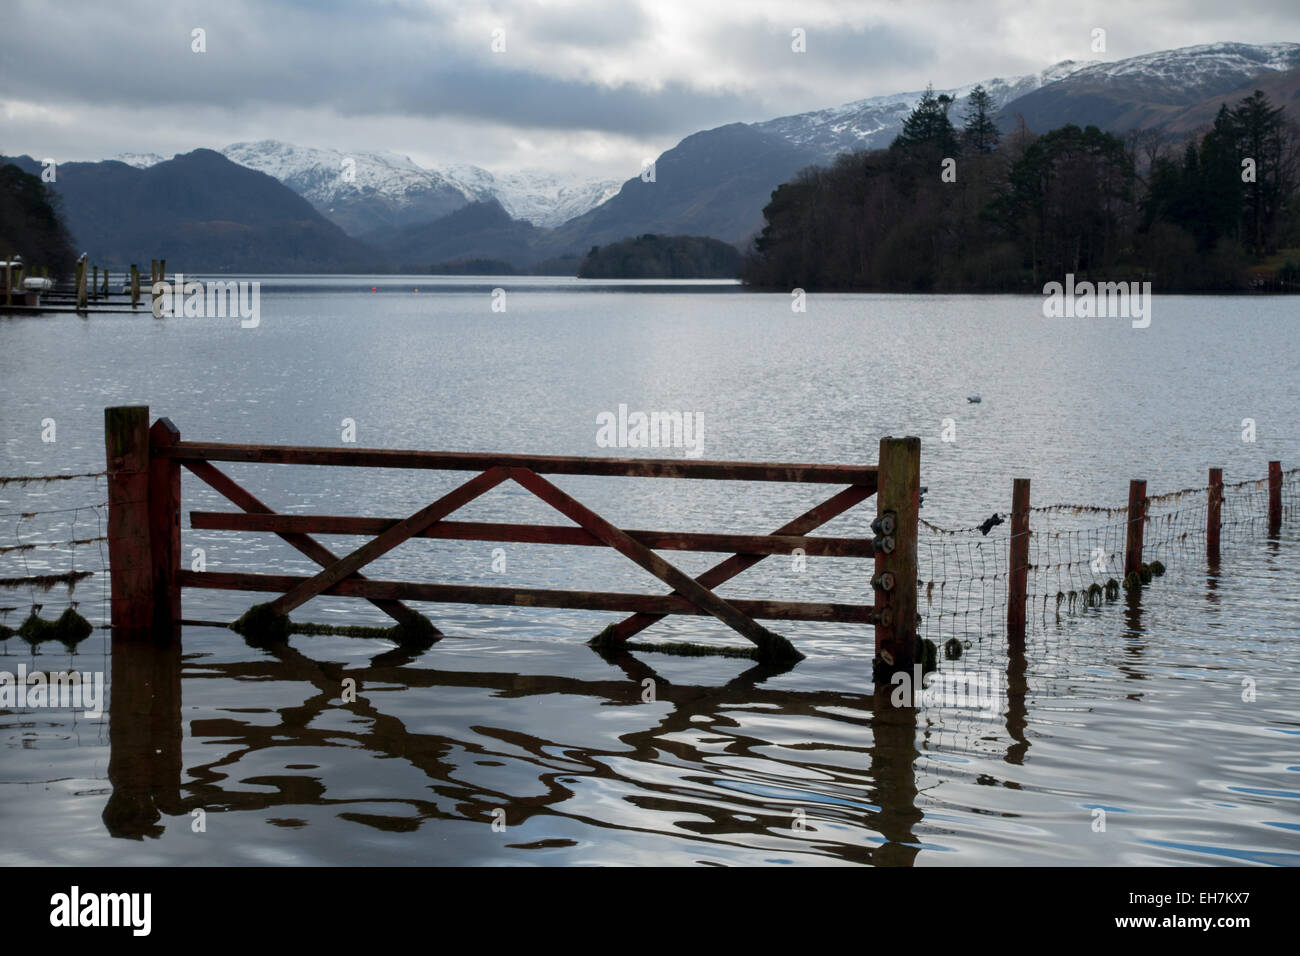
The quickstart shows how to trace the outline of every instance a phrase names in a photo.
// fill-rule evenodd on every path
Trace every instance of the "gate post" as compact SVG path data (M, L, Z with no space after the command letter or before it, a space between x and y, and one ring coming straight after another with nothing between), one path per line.
M916 437L894 438L881 438L878 463L877 506L875 576L873 580L877 615L873 675L877 690L887 690L895 673L903 672L909 681L914 680L915 646L917 638L917 581L920 439Z
M148 503L150 543L153 574L153 595L155 639L161 643L169 643L177 638L181 611L178 578L180 550L181 469L179 464L170 458L154 455L152 450L176 444L180 439L180 433L169 419L159 418L149 431L150 446Z
M148 406L106 407L105 414L108 514L107 529L111 591L111 620L114 636L141 636L147 634L154 621L154 583L150 536L149 493L149 411Z

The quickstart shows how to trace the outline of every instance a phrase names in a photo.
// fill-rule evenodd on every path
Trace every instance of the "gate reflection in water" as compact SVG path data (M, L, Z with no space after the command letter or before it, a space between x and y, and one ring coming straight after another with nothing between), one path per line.
M771 688L764 684L791 669L788 664L748 664L741 674L714 686L672 682L643 659L621 651L592 651L618 672L601 679L412 666L419 654L394 648L357 667L315 659L287 642L260 647L252 659L222 663L203 661L185 673L184 683L194 690L201 681L274 683L278 700L289 685L309 690L299 705L278 708L279 722L272 725L234 717L193 719L189 731L194 741L224 745L217 761L185 767L182 760L182 653L178 647L118 640L113 649L109 778L113 789L102 816L109 833L118 838L158 837L166 827L190 827L195 809L208 814L315 806L337 807L339 817L385 831L410 832L446 820L477 821L487 830L501 808L512 830L547 816L589 828L644 830L647 810L669 816L677 838L745 845L754 836L789 840L792 852L804 852L812 840L818 854L855 863L911 865L920 849L916 775L918 712L868 694ZM512 745L495 751L474 740L414 731L373 699L391 692L426 695L430 714L442 707L440 690L481 691L483 702L558 697L584 715L605 706L644 707L645 727L613 735L607 747L578 746L532 737L518 728L499 734ZM730 761L771 761L772 742L738 733L732 712L755 708L769 721L802 717L847 724L852 742L807 741L786 745L811 752L794 771L831 773L840 783L838 799L790 788L758 782L737 796L747 813L686 793L665 774L663 785L648 784L645 765L661 761L684 765L703 787L711 753L691 743L692 734L708 733ZM391 793L383 799L396 813L358 812L376 798L331 795L320 778L301 773L260 776L237 782L226 773L254 754L274 748L321 748L340 744L406 762L426 778L430 798ZM572 800L579 774L619 781L619 766L638 766L641 779L621 781L629 813L592 815ZM1025 656L1014 651L1008 663L1005 727L1010 742L1005 759L1019 765L1026 749ZM531 795L495 790L464 778L470 762L520 761L521 750L542 792ZM857 839L829 838L830 829L860 831ZM327 717L333 709L348 716L346 729ZM642 692L653 685L656 707L643 704ZM346 678L356 681L354 700L343 696ZM817 753L838 754L836 763L822 764ZM553 767L556 750L563 750L562 768ZM874 842L860 839L863 829L879 836ZM420 658L427 666L436 650Z

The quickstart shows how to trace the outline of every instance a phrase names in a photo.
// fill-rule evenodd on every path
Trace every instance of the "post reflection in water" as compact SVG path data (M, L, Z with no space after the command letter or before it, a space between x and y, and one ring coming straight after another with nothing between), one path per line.
M1028 691L1027 672L1027 662L1023 641L1009 641L1007 669L1007 708L1005 716L1005 727L1010 741L1004 758L1007 763L1021 765L1030 746L1026 733L1028 718L1026 696Z
M159 822L163 814L174 815L186 812L179 788L182 769L181 740L181 649L178 641L164 647L150 642L114 639L112 652L108 774L113 789L101 816L111 836L137 838L161 835L164 828Z
M1143 622L1142 587L1130 587L1125 594L1125 626L1124 657L1116 665L1118 670L1129 680L1146 680L1148 675L1142 664L1147 651L1146 628ZM1142 700L1142 693L1135 691L1127 695L1130 700Z
M893 707L871 694L777 689L763 685L790 667L758 663L717 686L672 683L643 659L621 650L599 655L618 672L607 680L410 666L423 653L389 650L360 667L313 659L288 643L260 646L258 656L233 662L192 664L184 678L193 693L203 680L267 683L282 702L285 685L310 688L309 696L296 705L275 707L280 722L262 726L236 716L192 719L190 737L220 746L221 756L208 763L182 766L181 649L118 641L113 648L109 776L113 791L101 816L112 837L160 837L167 826L189 827L191 811L201 808L208 814L277 808L334 807L339 818L389 832L414 832L430 821L454 820L490 823L497 808L507 808L512 829L542 814L573 827L658 834L668 825L674 837L771 851L776 847L856 863L911 866L918 852L917 710ZM469 723L462 737L416 732L375 705L373 688L428 694L428 713L440 716L440 690L479 690L492 701L562 696L584 716L609 705L638 706L646 678L654 680L656 707L646 707L650 725L628 732L610 731L609 747L582 746L532 735L518 725L486 729ZM375 755L400 759L427 778L426 785L373 797L332 796L322 779L301 772L237 777L241 762L275 748L321 748L355 746ZM795 734L829 720L848 736L778 745L799 751L798 762L772 756L773 738L749 736L740 722L753 713L768 721L802 719ZM532 785L498 789L465 779L470 763L521 765L521 754ZM702 745L722 742L721 759L777 767L776 774L744 779L750 786L705 790L717 785L719 750ZM612 813L607 802L595 816L588 801L573 801L576 785L594 777L613 784L608 791L625 795ZM808 774L835 778L830 799L824 787L802 793L789 785ZM807 813L807 828L792 826L792 811L799 806ZM356 681L355 698L342 692L346 677ZM483 744L485 734L501 742L499 749ZM343 711L349 720L330 719L329 711Z

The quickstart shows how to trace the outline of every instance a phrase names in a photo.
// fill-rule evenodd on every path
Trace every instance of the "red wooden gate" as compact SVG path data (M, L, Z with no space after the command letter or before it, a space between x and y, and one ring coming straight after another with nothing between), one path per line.
M176 640L181 619L181 587L273 592L279 594L263 610L277 620L321 593L368 599L413 634L440 634L402 601L554 607L624 612L631 615L604 630L592 643L617 646L669 614L712 615L751 641L763 660L797 660L803 656L789 642L754 619L856 622L875 627L877 659L888 671L911 668L916 630L916 545L919 480L919 438L882 439L879 466L570 457L184 442L170 421L160 418L150 429L147 407L106 408L112 617L115 633L149 632L164 640ZM813 483L847 485L822 503L765 535L621 530L543 476L579 475ZM366 579L360 569L413 537L611 547L672 588L663 595L385 581ZM405 518L278 514L211 463L223 461L354 467L476 471L468 481ZM273 533L322 566L315 576L186 570L180 566L181 466L189 470L237 506L240 512L191 512L192 528ZM875 559L870 604L722 599L714 589L767 557L797 550L813 555ZM519 484L578 526L449 521L451 514L506 480ZM812 536L812 531L875 494L878 505L872 538ZM729 553L728 557L694 579L655 552L676 550ZM315 540L313 534L372 536L366 543L341 558Z

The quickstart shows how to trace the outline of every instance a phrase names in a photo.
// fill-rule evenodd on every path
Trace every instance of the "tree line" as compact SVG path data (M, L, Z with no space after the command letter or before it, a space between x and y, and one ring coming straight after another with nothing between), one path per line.
M1300 291L1300 129L1259 90L1234 106L1222 105L1211 127L1178 144L1159 131L1134 131L1121 138L1092 126L1066 125L1037 136L1020 124L1005 136L994 121L994 103L978 85L969 96L959 128L950 116L954 99L928 89L889 148L841 155L831 165L809 167L774 191L764 211L765 225L742 264L742 279L754 287L899 291L1036 291L1069 273L1096 281L1150 280L1156 291L1227 291L1243 289L1266 274L1272 287Z
M46 268L52 276L60 276L72 271L75 259L71 238L61 218L57 194L48 189L38 176L27 173L14 164L0 165L0 259L19 254L28 269Z
M736 247L717 239L698 236L667 236L655 234L644 234L601 246L593 246L580 264L576 275L582 278L736 278L741 264L741 253Z

